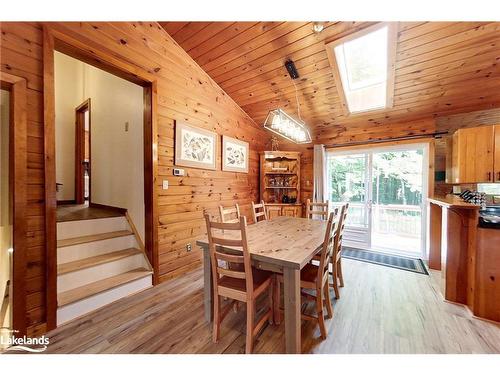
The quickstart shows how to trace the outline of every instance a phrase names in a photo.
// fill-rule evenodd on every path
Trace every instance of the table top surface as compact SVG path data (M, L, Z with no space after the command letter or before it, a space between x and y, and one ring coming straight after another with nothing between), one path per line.
M303 218L281 216L270 220L264 221L254 224L248 225L247 230L248 246L252 259L253 259L291 268L300 269L309 262L322 246L327 225L327 221L314 220ZM234 231L226 231L223 233L217 230L212 230L219 238L234 239L239 238L239 233ZM197 244L207 250L208 246L208 238L206 236L197 240ZM225 246L226 249L241 251L241 248L233 248Z

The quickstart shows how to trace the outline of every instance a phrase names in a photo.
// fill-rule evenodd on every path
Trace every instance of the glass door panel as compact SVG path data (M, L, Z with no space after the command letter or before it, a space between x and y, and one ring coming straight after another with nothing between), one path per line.
M423 175L423 148L415 149L374 152L372 156L372 176L371 180L372 192L372 222L371 241L373 249L385 249L412 254L420 254L422 246Z
M344 236L346 241L350 241L363 246L369 246L369 240L370 226L367 187L368 177L368 154L364 153L341 155L330 155L328 158L328 181L329 199L333 206L339 206L344 202L350 202L349 213L346 223L346 232Z

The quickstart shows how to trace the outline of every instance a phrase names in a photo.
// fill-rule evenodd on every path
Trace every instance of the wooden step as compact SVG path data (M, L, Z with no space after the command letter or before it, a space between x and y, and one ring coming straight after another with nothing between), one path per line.
M120 259L139 254L142 254L140 250L135 248L130 248L128 249L120 250L91 257L85 258L70 262L59 264L57 268L58 275L61 275L80 270L84 269L98 265L115 261Z
M131 235L134 234L128 230L122 230L118 231L97 234L77 237L60 240L57 241L57 247L64 247L76 245L85 243L99 241L119 237Z
M144 268L139 268L111 277L104 279L73 289L58 294L58 306L61 307L103 292L117 287L152 274L152 272Z

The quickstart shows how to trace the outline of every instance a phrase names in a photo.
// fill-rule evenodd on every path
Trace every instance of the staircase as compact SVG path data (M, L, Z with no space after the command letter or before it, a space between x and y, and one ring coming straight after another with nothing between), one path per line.
M133 230L134 226L126 216L115 217L62 222L57 223L57 274L58 298L57 325L62 324L129 295L136 293L152 286L152 269L145 254L140 240Z

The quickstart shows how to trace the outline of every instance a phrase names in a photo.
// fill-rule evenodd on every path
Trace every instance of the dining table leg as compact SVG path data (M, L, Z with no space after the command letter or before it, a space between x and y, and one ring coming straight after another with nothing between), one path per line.
M203 247L203 251L204 285L204 308L205 318L208 323L212 322L213 316L213 293L211 267L210 253L208 248Z
M293 354L301 354L301 310L300 287L300 270L292 268L284 267L283 271L284 297L285 330L286 353Z

